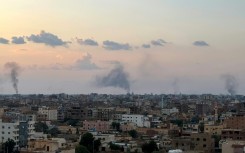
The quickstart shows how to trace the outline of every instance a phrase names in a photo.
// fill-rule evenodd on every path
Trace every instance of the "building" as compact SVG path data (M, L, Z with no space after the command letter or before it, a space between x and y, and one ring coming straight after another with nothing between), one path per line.
M222 139L226 140L224 139L240 140L245 140L245 129L241 130L243 129L223 129L221 135L221 139Z
M209 109L208 104L204 103L198 103L200 104L196 104L196 115L203 116L207 115L208 113L208 107Z
M122 121L126 122L130 122L134 123L139 127L150 127L150 123L147 116L146 118L144 115L140 115L130 114L132 115L123 114L122 117Z
M214 143L214 138L212 138L212 135L208 133L192 133L191 135L192 147L191 145L192 150L199 151L203 151L205 153L213 153L214 151L215 141Z
M204 127L204 131L205 133L209 133L213 135L221 135L223 128L224 130L224 125L209 125L205 124Z
M179 113L179 109L178 109L175 107L174 107L170 109L162 109L162 114L169 115L176 113Z
M1 118L0 121L0 138L2 143L3 141L3 143L11 139L14 140L17 146L19 145L19 122L12 122L14 123L8 122L3 122Z
M46 116L46 120L57 120L58 118L58 114L57 109L50 109L49 107L43 106L41 107L39 107L38 112L41 116L42 115Z
M222 142L222 153L244 153L245 147L245 141L231 140L224 140L226 141Z
M28 142L28 148L26 152L28 153L39 152L39 153L41 152L50 153L54 153L58 152L63 153L69 152L70 153L75 153L75 149L73 148L68 147L65 139L63 138L53 138L51 139L30 139Z
M94 130L98 132L106 132L110 130L110 122L108 121L102 121L98 120L96 121L83 121L83 130L88 130L86 131L93 130Z
M178 137L180 138L176 138L172 139L171 146L171 148L175 149L177 148L182 150L183 151L188 151L192 148L191 147L192 142L190 137Z
M233 116L224 120L224 124L226 124L226 128L235 129L245 129L245 116Z
M109 108L98 108L97 111L97 119L103 121L108 121L112 119L114 114L115 114L115 108L111 107Z

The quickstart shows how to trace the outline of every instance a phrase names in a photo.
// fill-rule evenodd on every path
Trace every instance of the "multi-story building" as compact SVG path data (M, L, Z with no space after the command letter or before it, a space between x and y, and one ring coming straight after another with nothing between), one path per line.
M110 130L110 122L108 121L102 121L99 120L95 121L83 121L83 130L94 130L98 132L105 132Z
M245 143L245 141L237 140L225 140L222 144L222 153L244 153Z
M130 122L134 123L139 127L150 127L150 123L148 117L147 117L143 115L139 115L131 114L132 115L123 114L122 117L122 121L126 122Z
M43 107L39 107L38 112L39 114L47 116L47 120L57 120L57 116L58 112L57 114L57 109L50 109L49 107L41 106Z
M224 125L223 124L221 125L209 125L205 124L204 127L204 131L205 133L209 133L215 135L221 135L223 128L224 130Z
M199 151L203 151L205 153L213 153L214 151L215 141L214 143L214 138L212 138L212 135L208 133L192 133L191 136L192 144L191 148L193 149L191 150Z
M208 104L204 103L198 103L200 104L196 104L196 115L203 116L205 116L208 112L208 110L209 112L208 107L209 109Z
M221 135L221 139L225 139L240 140L245 140L245 129L241 130L243 129L223 129Z
M112 120L113 116L115 113L115 108L111 107L109 108L98 108L97 111L97 119L103 121L107 121Z
M171 146L171 148L175 149L177 148L182 150L183 151L189 151L191 149L191 145L192 143L191 138L187 137L178 137L180 138L176 138L172 139Z
M180 112L178 111L180 110L175 107L174 107L170 109L168 109L164 108L166 109L162 109L162 114L169 115L176 113Z
M5 142L11 139L14 140L17 146L19 145L19 122L12 122L14 123L8 122L3 122L1 118L0 120L0 136L1 142Z
M245 116L233 116L224 120L224 124L226 125L226 128L235 129L245 129Z

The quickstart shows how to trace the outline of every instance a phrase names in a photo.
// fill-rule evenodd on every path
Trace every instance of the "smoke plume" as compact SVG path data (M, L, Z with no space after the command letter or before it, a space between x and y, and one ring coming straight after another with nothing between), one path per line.
M20 70L20 66L15 62L9 62L5 63L4 67L8 70L10 71L10 76L13 87L15 90L16 94L18 94L18 82L19 82L18 78Z
M130 90L130 85L128 77L129 78L128 72L127 74L124 70L124 69L123 65L119 64L115 66L115 68L110 71L107 75L103 76L97 76L96 79L96 85L100 87L114 87L121 88L127 91L128 93Z
M177 78L176 77L172 83L172 85L174 92L174 94L179 94L180 93L179 84L179 79Z
M235 76L228 74L227 75L223 75L222 77L225 81L225 89L232 95L236 95L238 86L238 83L235 77Z

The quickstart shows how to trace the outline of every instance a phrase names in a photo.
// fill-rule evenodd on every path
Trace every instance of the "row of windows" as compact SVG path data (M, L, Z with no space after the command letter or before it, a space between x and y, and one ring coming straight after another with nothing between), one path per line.
M4 127L6 126L2 126L2 129L6 128ZM8 127L9 130L11 127Z

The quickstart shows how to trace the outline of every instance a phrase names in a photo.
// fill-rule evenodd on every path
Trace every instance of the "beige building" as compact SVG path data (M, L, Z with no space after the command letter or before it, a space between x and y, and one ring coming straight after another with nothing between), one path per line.
M30 139L28 142L28 146L27 151L23 151L23 152L32 153L32 152L39 153L55 153L59 151L62 153L75 153L75 149L70 147L66 145L66 140L63 138L54 138L52 139Z
M229 118L224 120L225 125L226 123L226 128L235 129L245 129L245 116L233 116Z
M192 147L191 145L192 150L197 151L203 151L205 153L212 153L214 152L214 148L215 144L214 139L213 139L211 134L207 133L192 133L191 135Z
M222 142L222 153L244 153L245 149L245 141L229 140L224 140L226 141Z
M221 135L223 128L224 130L224 125L209 125L205 124L204 127L204 131L205 133L209 133L213 135Z

